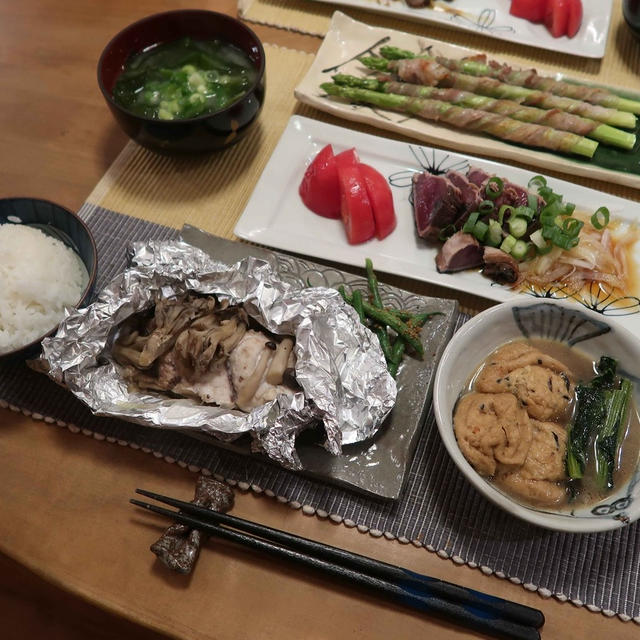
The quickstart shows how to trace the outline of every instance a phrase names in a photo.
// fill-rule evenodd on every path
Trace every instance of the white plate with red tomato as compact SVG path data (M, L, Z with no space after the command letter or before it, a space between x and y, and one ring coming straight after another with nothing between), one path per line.
M293 253L359 267L370 257L376 270L439 285L500 302L524 295L568 298L563 288L542 293L517 291L496 283L473 270L450 273L439 273L434 262L440 245L427 242L416 233L411 197L413 176L418 172L445 173L449 170L463 172L475 167L524 187L537 173L496 162L372 135L294 115L290 120L234 230L239 238ZM612 219L621 224L637 224L637 203L558 179L546 177L549 187L587 213L603 206L608 208ZM576 303L617 319L631 330L640 332L640 291L633 290L619 300L592 292L586 297L575 296ZM362 165L372 168L377 177L368 184L362 174ZM634 246L631 258L634 270L640 265L640 246ZM388 192L391 196L392 210L389 214ZM634 282L640 283L640 272Z
M589 58L600 58L604 56L612 11L612 0L315 0L340 6L373 11L413 21L433 23L531 46ZM424 6L410 6L422 2Z

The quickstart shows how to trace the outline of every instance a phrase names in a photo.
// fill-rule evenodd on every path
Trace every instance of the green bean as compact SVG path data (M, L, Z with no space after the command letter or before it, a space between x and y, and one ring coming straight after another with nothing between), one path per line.
M365 315L373 321L386 325L395 331L418 355L422 357L424 353L423 347L417 335L418 326L411 327L401 320L391 312L384 309L378 308L363 300L363 307ZM337 288L347 303L352 304L352 297L347 295L342 286Z
M414 325L418 327L422 327L426 322L434 316L443 315L443 312L424 312L412 316L408 322L408 324Z
M367 276L367 278L372 302L375 307L382 309L383 307L379 291L378 282L377 278L373 270L373 266L372 261L367 257L365 261Z
M392 349L392 353L391 357L392 363L399 365L402 359L406 347L406 343L401 338L397 338L395 342Z
M390 339L386 329L386 327L379 325L375 327L375 332L388 365L392 360L392 349Z
M366 320L363 308L363 300L362 293L358 290L354 290L352 297L352 305L358 314L360 320L364 325L366 322Z
M400 319L404 321L407 321L411 319L414 315L414 314L408 311L400 309L389 309L389 311L395 315Z
M424 312L415 314L406 310L394 309L387 309L392 313L405 322L412 322L418 326L422 326L432 317L436 315L443 315L442 312Z

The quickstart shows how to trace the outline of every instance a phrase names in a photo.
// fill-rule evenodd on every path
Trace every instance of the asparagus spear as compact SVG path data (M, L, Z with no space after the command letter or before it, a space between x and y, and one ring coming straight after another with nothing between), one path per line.
M502 64L495 61L488 61L471 58L453 59L440 56L435 57L419 56L435 60L442 65L453 71L476 76L484 76L498 79L508 84L535 89L604 106L610 108L640 114L640 101L632 100L621 97L607 89L582 85L563 81L557 81L552 78L539 75L535 69L513 69L508 65ZM407 59L418 57L413 52L390 46L384 46L379 50L382 56L391 60Z
M514 100L526 105L537 106L547 109L559 109L566 112L600 121L615 127L632 128L636 127L636 118L634 114L626 111L621 111L545 92L507 84L493 78L472 76L450 70L434 61L425 59L411 59L391 60L375 57L361 57L360 62L369 68L385 72L397 73L400 79L418 84L458 89L496 98ZM421 73L420 63L425 65L427 73Z
M441 89L420 85L391 81L382 81L371 77L361 78L344 74L333 75L334 82L339 85L393 94L397 94L439 100L467 108L478 109L507 116L516 120L540 124L586 136L609 145L629 149L635 147L636 135L593 120L555 110L547 110L534 107L523 106L514 101L497 99L453 89Z
M409 113L428 120L440 121L458 128L487 133L501 139L529 146L541 147L556 151L592 157L598 145L596 142L569 132L555 130L548 127L530 123L523 123L504 116L473 109L466 109L441 101L384 93L369 90L341 86L331 83L324 83L320 87L330 95L341 97L353 102L360 102L388 109Z

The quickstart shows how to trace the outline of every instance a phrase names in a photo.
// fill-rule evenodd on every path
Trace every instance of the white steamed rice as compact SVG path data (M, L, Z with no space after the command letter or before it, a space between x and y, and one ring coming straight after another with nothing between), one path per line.
M50 331L63 319L65 306L71 307L77 304L88 281L88 273L79 256L59 240L51 237L39 230L25 225L7 223L0 225L0 354L7 353L29 343Z

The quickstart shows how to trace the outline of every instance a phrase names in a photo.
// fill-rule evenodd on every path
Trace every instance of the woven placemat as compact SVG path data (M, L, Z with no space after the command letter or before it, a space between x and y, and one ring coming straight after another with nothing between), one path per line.
M636 525L600 535L563 535L524 524L492 506L460 475L440 442L432 412L426 420L401 500L386 503L318 483L253 459L242 457L176 433L142 427L121 421L93 417L80 402L43 377L16 363L0 365L0 405L92 436L99 440L116 441L183 465L196 472L203 471L242 487L273 496L298 508L371 533L423 547L457 563L465 563L560 600L570 599L574 604L640 623L638 584L640 577L640 528ZM291 91L313 61L311 55L266 45L269 91L259 125L239 144L221 154L198 158L173 158L158 156L130 143L91 194L80 212L96 236L100 258L98 287L125 265L125 241L149 238L172 238L186 222L223 237L232 238L234 226L296 104ZM438 287L385 276L387 282L428 295L442 295ZM489 303L469 296L467 303L473 309ZM297 113L315 115L303 109Z
M93 416L79 400L42 375L16 362L0 364L0 405L98 439L127 445L188 468L194 472L203 472L241 488L274 497L308 514L315 514L377 536L383 536L426 549L459 564L468 565L539 592L543 596L572 601L576 605L640 623L638 584L640 577L640 528L637 524L598 535L569 535L543 530L516 519L485 500L458 471L440 440L432 409L426 417L401 497L395 501L377 500L300 476L254 458L241 456L174 431L140 426L119 420ZM101 261L97 289L126 266L126 246L122 239L170 239L178 236L177 230L87 204L79 211L94 233Z

